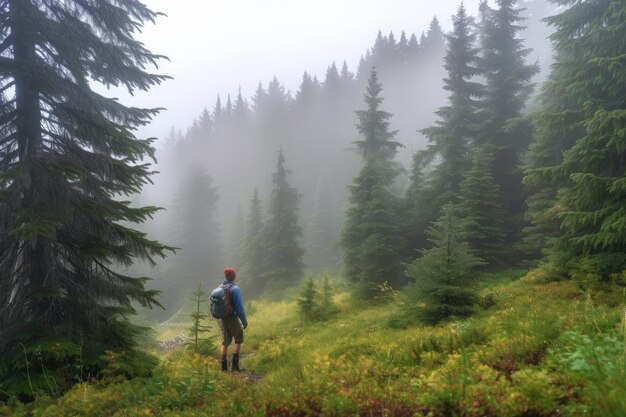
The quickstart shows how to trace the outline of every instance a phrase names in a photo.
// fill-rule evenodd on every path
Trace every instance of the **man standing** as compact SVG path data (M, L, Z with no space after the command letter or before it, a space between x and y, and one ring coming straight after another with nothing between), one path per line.
M227 302L231 304L233 313L219 320L222 333L221 360L222 371L228 371L227 353L228 347L234 339L234 345L232 361L232 372L240 372L239 363L239 355L241 344L243 341L243 329L247 328L247 320L243 304L243 301L240 290L234 283L236 276L236 271L231 268L224 268L225 279L222 286L226 291Z

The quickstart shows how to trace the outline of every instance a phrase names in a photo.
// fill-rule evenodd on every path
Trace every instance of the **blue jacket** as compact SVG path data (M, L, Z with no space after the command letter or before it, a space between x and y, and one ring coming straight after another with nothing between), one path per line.
M225 279L222 285L230 285L230 296L233 307L235 313L239 318L244 326L247 326L247 320L243 304L243 301L239 287Z

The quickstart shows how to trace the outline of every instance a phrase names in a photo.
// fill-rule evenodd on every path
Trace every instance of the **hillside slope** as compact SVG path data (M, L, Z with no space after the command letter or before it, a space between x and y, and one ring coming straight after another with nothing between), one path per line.
M536 273L515 280L515 271L495 277L484 277L480 309L472 318L435 327L412 326L405 329L390 329L388 323L399 300L393 295L378 305L355 304L343 293L334 297L340 312L326 322L307 323L298 316L296 302L254 304L243 350L245 373L237 375L219 373L216 359L192 356L180 349L166 355L152 377L129 381L113 377L106 382L81 383L59 400L41 397L31 405L0 406L0 416L127 416L417 416L626 416L623 328L624 307L622 294L579 289L573 282L542 283Z

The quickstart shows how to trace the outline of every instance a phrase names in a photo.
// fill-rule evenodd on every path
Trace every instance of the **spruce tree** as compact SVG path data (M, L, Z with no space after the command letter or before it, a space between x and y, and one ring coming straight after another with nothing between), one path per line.
M524 19L520 16L521 10L515 8L516 0L497 0L498 9L491 9L485 3L481 4L481 39L482 43L481 70L486 82L482 103L482 115L483 119L477 144L490 144L495 151L493 163L493 174L500 188L500 201L503 209L507 216L508 242L510 247L519 240L523 223L524 199L524 192L522 184L521 159L528 147L531 134L528 128L528 123L520 119L528 95L532 90L531 80L538 70L537 65L528 65L524 62L531 50L524 47L523 40L518 37L518 33L524 28L518 24Z
M264 287L264 283L262 279L262 273L265 266L264 238L263 234L264 224L261 203L259 199L257 189L255 189L251 199L248 214L246 221L246 233L244 247L243 266L242 277L243 279L241 284L251 296L259 295Z
M243 97L241 91L241 87L239 87L237 97L233 109L233 114L234 120L236 124L240 124L246 121L247 118L250 111L247 101Z
M303 283L299 298L297 300L299 311L302 317L308 320L312 319L317 306L317 300L319 296L319 292L317 288L316 284L312 276L309 276Z
M263 272L264 284L273 286L272 291L280 291L279 285L294 284L300 281L304 268L303 260L304 252L300 245L300 240L302 233L298 221L298 208L299 196L297 190L290 185L287 179L289 172L285 167L285 158L281 147L279 153L275 172L273 176L273 187L269 203L269 217L264 229L265 263Z
M291 107L291 98L289 94L275 76L269 84L265 93L260 85L254 100L257 124L257 131L263 143L271 145L282 143L290 138L289 131L291 120L287 116Z
M215 123L216 127L221 125L223 122L224 113L224 109L221 103L221 99L219 94L218 93L217 97L213 112L213 119Z
M412 167L409 186L405 195L403 209L403 216L405 249L403 253L403 258L408 260L413 259L415 250L424 248L427 244L426 240L425 231L429 218L432 218L431 211L434 205L429 199L429 191L432 187L429 186L426 176L423 171L429 156L427 152L421 151L414 154L412 160Z
M356 285L356 289L361 295L368 296L374 295L379 285L387 281L395 285L401 282L399 261L400 253L398 214L399 199L388 191L399 171L398 166L393 160L400 144L391 140L397 132L389 130L389 121L391 114L379 109L383 99L380 95L382 88L378 81L376 70L372 70L369 80L365 100L368 109L356 112L359 119L357 128L363 139L355 142L362 157L364 165L350 187L350 207L347 211L341 242L344 249L344 265L347 278Z
M478 49L474 47L475 35L470 31L474 20L466 14L465 8L462 4L453 18L453 31L447 35L448 47L444 66L448 74L444 80L444 89L449 92L448 104L437 111L439 119L434 126L421 131L428 137L430 143L428 150L432 157L437 156L439 161L430 178L433 197L432 203L437 213L446 202L457 202L459 186L469 165L470 146L475 138L478 121L476 100L481 94L482 86L472 80L479 72L475 66Z
M429 28L426 34L421 41L420 45L423 53L428 56L439 56L440 53L445 50L445 36L443 31L436 16L434 16L430 23Z
M206 307L208 303L208 295L200 282L191 294L190 300L193 302L194 309L190 316L192 323L191 327L189 331L190 336L189 347L192 348L194 353L199 353L205 355L214 354L216 350L212 342L213 338L211 334L211 327L209 323L210 317L206 311Z
M420 314L423 321L429 324L434 324L452 317L465 317L471 314L476 300L475 291L472 287L475 276L475 268L482 264L481 260L473 254L466 239L465 223L457 215L453 204L449 203L443 206L440 218L431 225L427 231L432 248L421 251L421 256L408 266L406 275L415 281L420 299L426 304Z
M331 279L328 274L323 274L320 279L319 300L319 316L321 319L325 319L329 318L332 314L336 312L336 308L333 301L333 297L335 293L335 290Z
M499 198L499 187L493 175L493 167L494 150L488 145L479 145L473 152L472 165L460 186L459 210L467 223L468 241L479 257L483 259L491 266L502 266L507 260L505 253L507 230L502 209Z
M252 100L253 100L253 110L257 113L259 113L262 109L265 104L265 101L267 94L266 90L264 89L261 81L260 80L256 90Z
M298 107L310 112L315 104L318 102L321 89L319 83L314 82L312 77L305 71L303 75L299 90L296 94L296 104Z
M324 83L324 88L329 96L334 95L338 95L340 91L340 76L335 62L333 62L331 66L328 67L325 78Z
M547 21L557 29L553 36L556 57L544 95L543 105L537 116L539 133L534 151L542 150L543 158L534 156L526 180L535 190L534 197L542 203L532 207L539 220L557 219L559 230L543 227L549 246L550 260L566 275L595 276L604 281L610 281L621 275L626 268L626 186L626 136L623 129L626 123L626 60L624 49L626 4L614 1L578 2L568 0L556 2L567 8ZM554 92L561 92L560 96L554 96Z
M73 0L50 2L27 0L8 0L0 8L0 49L0 92L8 95L1 104L0 137L0 321L3 325L0 345L0 393L25 393L24 352L34 364L33 352L40 352L48 383L51 377L61 386L84 375L98 376L104 364L100 358L108 351L125 352L129 359L137 354L135 337L141 329L127 319L137 305L148 307L158 305L155 291L146 289L147 278L126 276L118 272L117 265L130 266L138 257L150 261L166 254L169 248L132 228L132 224L144 222L157 211L156 207L133 208L125 197L139 192L153 175L148 160L154 158L153 139L140 139L135 136L135 129L148 123L159 110L128 107L93 90L94 81L105 86L124 87L132 93L161 83L166 77L149 73L146 69L161 59L133 38L146 22L153 22L158 15L136 0L88 2ZM43 388L44 380L31 368L33 390Z

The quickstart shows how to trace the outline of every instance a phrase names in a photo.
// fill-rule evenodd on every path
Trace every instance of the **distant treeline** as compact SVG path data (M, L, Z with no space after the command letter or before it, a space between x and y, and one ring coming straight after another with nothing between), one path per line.
M389 188L398 199L411 187L410 168L414 153L427 146L428 138L424 129L435 122L437 109L446 105L444 56L449 43L437 19L433 18L428 30L418 36L402 32L400 36L378 33L373 45L362 57L354 74L345 62L339 67L331 63L322 81L305 72L298 90L293 96L275 77L265 87L260 81L253 97L249 101L240 92L234 96L218 97L212 109L204 109L192 125L183 133L172 128L166 138L166 146L160 157L161 176L158 180L158 197L145 196L145 200L169 208L156 227L148 225L148 230L164 241L181 248L180 252L160 263L156 270L145 271L156 278L154 285L166 292L164 303L172 307L180 303L199 280L217 279L223 263L241 268L241 285L260 289L261 275L257 251L244 242L256 240L245 228L252 210L260 210L258 222L269 216L271 181L279 149L283 149L287 167L291 170L289 181L296 188L299 199L297 217L302 236L297 240L304 251L303 263L306 270L315 273L323 271L340 272L342 266L340 234L348 204L348 187L362 165L354 143L361 139L355 126L358 121L355 111L362 108L370 70L375 69L383 89L384 109L392 114L391 127L399 132L394 139L405 146L399 150L397 161L403 166ZM538 20L551 11L545 3L536 1L525 4L528 8L523 14L532 16L533 37L546 38L548 31ZM401 258L408 259L414 254L412 245L408 243ZM211 202L197 197L200 190L211 195ZM429 172L438 160L430 151L432 164L423 168ZM205 186L192 186L199 176L204 177ZM294 284L299 281L300 273L286 279ZM472 31L479 30L476 22L471 22ZM255 192L259 202L249 202ZM200 218L189 214L204 213ZM404 282L397 276L393 281Z

